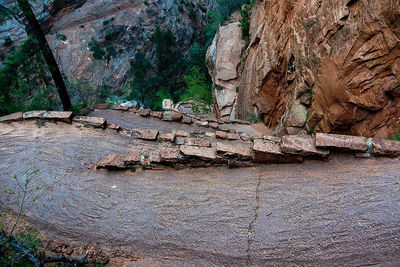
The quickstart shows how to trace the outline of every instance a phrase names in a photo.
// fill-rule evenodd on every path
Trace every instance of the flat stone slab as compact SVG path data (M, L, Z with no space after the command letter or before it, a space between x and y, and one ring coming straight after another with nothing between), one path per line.
M222 139L226 139L227 138L227 134L229 133L221 131L216 131L215 135L216 133L216 138Z
M141 158L142 158L141 154L137 152L131 152L127 154L124 159L124 164L127 165L133 165L137 164L141 162Z
M121 130L121 126L117 124L113 123L109 123L105 124L107 125L106 127L110 129L113 129L118 131Z
M191 118L187 116L183 116L182 121L180 122L187 124L191 124L192 122L192 118Z
M217 154L230 157L236 157L245 160L250 160L251 158L251 145L247 143L240 143L230 144L218 142L216 145Z
M32 111L24 112L23 114L23 118L24 120L31 119L43 119L46 112L45 110L41 110L37 111Z
M270 140L256 139L253 145L253 162L258 163L270 163L274 162L285 163L289 163L302 162L303 159L302 156L284 154L281 152L280 143L276 142Z
M229 132L227 135L227 140L239 140L240 138L240 136L238 134Z
M44 118L47 119L51 119L59 121L70 122L72 121L73 113L69 111L48 111L44 114Z
M372 138L373 146L372 153L377 156L382 156L395 157L400 156L400 141L388 140L382 139L378 139Z
M347 151L364 152L368 150L368 146L366 142L368 140L364 137L352 136L344 135L332 134L316 133L316 147L320 148L324 148L336 150L341 151Z
M163 112L158 111L154 111L151 113L152 117L162 119L163 117Z
M326 157L329 155L329 151L324 149L320 149L316 148L315 143L315 139L311 136L303 136L287 135L289 136L284 136L282 137L281 146L281 151L285 153L296 154L304 156L313 156Z
M210 147L211 145L210 141L207 140L202 138L187 138L185 142L186 145L193 146L206 147Z
M21 112L15 112L17 113L13 113L5 116L0 117L0 122L13 122L22 121L23 119L23 113Z
M77 116L73 118L74 123L75 122L82 123L82 124L89 125L95 128L104 128L107 122L107 121L105 118L97 117Z
M174 136L183 137L188 137L190 135L189 132L186 131L173 129L172 132L172 134L176 135Z
M131 133L130 136L133 137L145 140L149 140L154 141L156 140L159 132L158 130L144 129L131 129Z
M180 148L181 153L187 157L192 157L199 158L207 160L215 160L216 158L216 149L214 148L198 147L185 145L181 145Z
M125 168L125 164L124 161L126 156L124 155L119 154L115 153L111 153L105 158L100 160L96 165L98 168L117 169L121 169Z
M209 123L208 121L196 120L195 120L192 122L196 125L203 127L207 127Z
M171 133L167 133L164 132L160 133L159 138L162 141L170 142L174 142L175 138L175 134Z
M150 110L148 109L139 109L137 112L137 114L143 117L149 117L150 115Z
M160 156L161 162L175 162L179 161L180 157L180 149L177 147L162 147L160 151Z

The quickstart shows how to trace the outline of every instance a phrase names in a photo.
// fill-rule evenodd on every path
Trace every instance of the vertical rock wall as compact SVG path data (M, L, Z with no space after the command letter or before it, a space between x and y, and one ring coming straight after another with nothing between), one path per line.
M234 119L236 114L237 94L240 80L239 73L239 68L242 58L242 53L246 44L242 38L241 29L239 25L239 21L240 15L236 12L225 24L221 26L207 52L207 62L210 74L213 81L213 90L215 111L218 117L229 119Z
M261 116L267 126L275 128L278 134L295 134L306 131L327 132L380 137L390 137L399 126L400 108L400 2L393 0L298 0L272 0L268 1L256 1L251 15L250 44L244 53L245 59L240 76L236 116L242 120L251 115Z

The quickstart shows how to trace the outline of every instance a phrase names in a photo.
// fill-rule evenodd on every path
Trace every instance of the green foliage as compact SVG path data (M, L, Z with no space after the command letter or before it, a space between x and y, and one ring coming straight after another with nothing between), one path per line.
M18 111L24 111L36 109L57 109L59 105L58 99L55 94L57 93L56 89L50 85L51 79L45 62L41 52L35 40L28 38L18 49L14 51L7 57L6 61L0 71L0 114L6 114Z
M252 123L257 123L262 122L262 119L254 115L250 115L252 116L249 116L245 119L248 121Z
M104 20L102 24L104 25L102 26L105 26L109 24L111 22L115 20L115 18L114 17L110 18L112 19Z
M393 134L395 135L391 138L388 138L391 140L400 141L400 130L398 130Z
M97 59L101 60L105 58L106 54L106 52L104 50L92 36L91 40L88 45L89 46L89 50L91 51L94 58Z
M248 44L249 39L250 21L251 10L253 6L253 2L252 0L247 3L243 5L242 6L240 10L241 17L239 26L241 27L242 33L242 39L245 40Z
M65 41L67 40L67 36L61 33L57 33L56 35L56 39L60 40Z
M211 105L212 101L212 97L211 84L207 82L207 78L201 70L201 68L197 66L193 66L189 74L184 76L184 80L187 86L186 92L181 96L181 100L194 99L203 102L208 105Z

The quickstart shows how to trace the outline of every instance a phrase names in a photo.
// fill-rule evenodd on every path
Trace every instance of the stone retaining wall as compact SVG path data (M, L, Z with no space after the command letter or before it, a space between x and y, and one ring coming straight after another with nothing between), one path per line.
M118 154L111 154L107 157L90 166L90 168L123 169L130 169L140 167L147 169L156 169L162 166L172 166L176 168L191 167L203 167L219 165L226 165L230 167L247 167L255 164L276 163L294 163L301 162L306 158L314 158L326 160L331 153L351 153L358 157L384 156L389 157L400 157L400 142L382 139L368 139L363 137L318 133L314 136L285 136L281 138L272 136L264 136L260 134L251 135L238 133L223 127L224 124L212 119L201 119L200 122L207 122L207 126L219 129L214 133L197 131L189 132L178 130L170 132L161 132L157 129L133 129L121 127L115 124L108 123L105 118L81 116L73 117L72 112L46 111L31 111L23 113L15 113L0 118L0 122L14 122L32 119L40 119L60 121L104 129L108 128L114 130L123 135L148 142L160 142L159 150L147 155L134 152L124 155ZM139 115L145 117L153 116L162 120L181 121L186 114L163 112L151 112L147 110L135 110Z

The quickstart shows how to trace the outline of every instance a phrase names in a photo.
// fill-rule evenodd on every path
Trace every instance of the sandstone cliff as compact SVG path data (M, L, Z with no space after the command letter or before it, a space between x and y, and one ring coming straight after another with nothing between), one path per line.
M393 135L400 123L400 2L393 0L304 0L298 1L280 0L256 1L252 10L250 32L250 44L244 53L242 66L236 68L236 58L232 63L233 68L244 71L238 73L239 87L236 116L242 120L251 115L261 116L267 126L275 129L277 134L297 134L301 132L327 132L380 137L386 138ZM216 47L216 58L222 53ZM212 72L219 68L218 64Z

